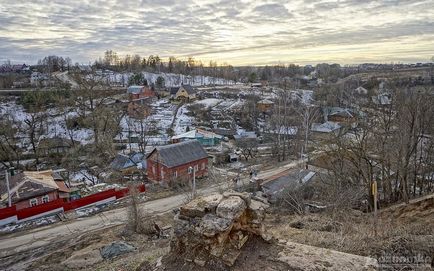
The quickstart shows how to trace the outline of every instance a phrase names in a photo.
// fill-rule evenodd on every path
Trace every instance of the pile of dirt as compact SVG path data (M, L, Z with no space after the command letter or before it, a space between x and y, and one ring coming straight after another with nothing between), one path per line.
M252 235L241 249L239 254L233 266L229 267L217 258L209 259L205 267L192 262L184 261L181 255L171 253L165 257L164 256L163 264L159 270L172 271L209 271L207 270L222 271L232 270L241 271L261 271L265 270L286 271L293 271L298 270L292 268L286 263L278 260L278 255L284 248L275 242L270 242L264 241L260 236Z

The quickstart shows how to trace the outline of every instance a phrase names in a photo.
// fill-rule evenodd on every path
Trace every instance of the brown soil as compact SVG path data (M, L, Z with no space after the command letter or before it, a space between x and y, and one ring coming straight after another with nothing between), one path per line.
M293 271L287 264L277 260L278 254L283 248L275 242L266 242L261 238L257 236L252 236L243 247L233 267L229 267L216 260L212 260L204 266L200 266L192 262L184 262L184 258L180 258L179 256L170 254L166 256L163 262L164 270L169 271L206 271L210 270L217 271L225 271L229 270L238 271L279 271L277 270Z
M336 213L326 213L308 214L303 216L291 215L275 210L267 215L265 226L274 238L327 248L358 255L375 257L384 252L407 254L415 254L419 253L434 258L434 197L428 197L422 200L415 201L407 205L397 205L380 211L378 218L377 235L375 231L373 215L351 210L347 210ZM64 239L60 239L47 246L28 250L24 250L17 254L0 259L0 270L69 270L61 263L75 252L84 250L97 249L116 240L123 240L135 246L137 250L110 260L106 260L88 268L84 268L79 270L130 270L134 271L153 270L160 259L164 256L161 267L168 271L199 270L253 270L290 270L287 265L277 260L277 256L282 248L276 241L268 243L257 237L253 237L246 243L233 267L228 267L216 261L211 261L203 267L191 262L184 263L184 259L169 254L169 239L152 237L136 234L126 236L122 234L124 226L117 226ZM172 224L173 214L169 213L153 218L163 226Z
M149 270L146 266L154 266L159 258L168 253L169 249L169 238L159 238L142 234L125 234L125 226L121 225L108 228L75 236L71 238L57 240L49 245L34 249L23 250L19 253L6 257L1 258L0 263L0 270L50 270L54 271L73 270L66 267L62 262L69 258L74 252L81 251L99 250L102 247L114 241L124 241L136 247L136 251L119 256L109 260L105 260L90 267L86 268L80 268L80 270L114 270L118 271L123 270ZM173 214L167 214L151 218L163 227L172 223Z

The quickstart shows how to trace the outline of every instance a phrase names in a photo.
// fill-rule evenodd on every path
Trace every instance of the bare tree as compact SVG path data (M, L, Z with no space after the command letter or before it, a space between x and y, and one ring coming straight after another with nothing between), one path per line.
M239 149L246 160L246 161L250 158L254 158L256 155L258 146L258 142L256 138L241 138L236 141L236 147Z
M14 120L13 116L8 113L1 116L0 125L0 159L1 163L6 167L15 167L17 168L20 162L22 154L22 151L18 144L20 140L17 138L18 128L20 123Z
M303 133L303 143L300 154L301 158L303 158L305 153L306 154L307 154L309 150L308 148L309 138L311 127L314 122L318 120L319 117L321 112L319 108L315 106L307 105L303 105L297 110L302 121L301 126Z

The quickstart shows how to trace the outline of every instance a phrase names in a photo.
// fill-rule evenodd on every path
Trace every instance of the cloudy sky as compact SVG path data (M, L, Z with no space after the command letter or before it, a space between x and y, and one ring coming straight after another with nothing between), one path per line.
M434 0L318 0L256 1L240 0L79 0L0 0L0 61L11 60L15 62L35 63L38 59L48 55L70 56L74 62L85 63L103 55L104 50L111 49L122 55L129 54L187 57L193 56L206 62L214 60L235 65L285 63L311 64L321 62L334 62L344 64L367 62L427 62L434 54Z

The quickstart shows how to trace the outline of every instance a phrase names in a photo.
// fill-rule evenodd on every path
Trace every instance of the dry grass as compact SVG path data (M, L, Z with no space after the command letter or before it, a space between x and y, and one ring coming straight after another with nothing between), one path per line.
M415 219L406 223L396 219L385 216L378 218L377 230L375 230L373 214L367 214L356 211L350 210L346 212L337 213L309 214L302 216L295 215L273 214L267 218L267 227L274 236L279 239L289 240L310 245L332 249L344 252L366 256L378 255L385 251L393 253L406 251L419 252L430 255L434 252L434 229L428 220L421 220Z

